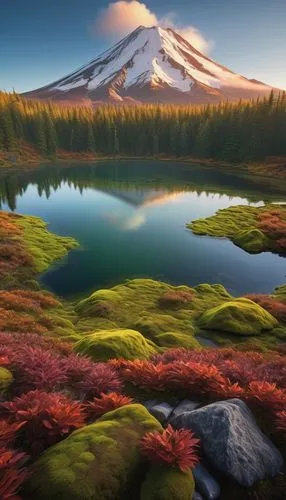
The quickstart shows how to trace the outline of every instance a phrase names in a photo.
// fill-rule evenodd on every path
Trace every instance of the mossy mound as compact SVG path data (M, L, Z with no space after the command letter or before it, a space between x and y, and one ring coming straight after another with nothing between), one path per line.
M0 367L0 394L5 392L9 387L13 381L13 376L11 372L7 369L4 367Z
M258 253L262 252L270 246L269 239L258 229L254 229L246 230L242 231L233 236L233 242L238 246L250 253Z
M73 433L66 439L43 453L34 466L29 484L30 498L45 500L111 500L132 498L132 491L137 478L141 476L144 463L138 449L138 443L145 433L163 430L161 425L143 406L135 404L120 408L103 416L95 423L85 427Z
M44 271L55 261L65 256L69 250L79 245L74 238L59 236L48 231L47 229L47 225L44 221L37 217L31 216L22 216L17 219L17 223L23 231L22 238L23 238L23 242L28 252L32 256L33 262L33 266L36 272L40 273Z
M116 330L105 330L96 332L85 336L76 343L75 349L82 354L88 355L98 361L105 361L114 358L122 358L130 360L137 359L146 359L148 358L157 352L156 346L150 341L144 338L139 332L133 330L120 329Z
M265 251L270 251L285 255L286 249L285 245L286 229L286 209L285 205L279 205L269 204L261 207L243 206L232 206L228 208L217 211L215 215L204 219L195 220L185 226L192 230L194 234L201 235L207 235L215 237L226 237L232 240L238 246L250 253L257 253Z
M199 320L199 324L201 328L222 331L240 335L259 335L264 331L271 330L278 325L278 321L268 312L260 306L249 299L242 298L236 300L230 301L209 310L204 313Z
M103 290L98 290L93 293L88 297L82 300L76 305L75 309L78 314L82 316L86 315L91 316L100 317L100 310L104 310L104 306L106 307L106 311L111 310L118 304L120 303L120 295L115 291L111 289L101 289Z
M194 480L191 472L183 472L177 468L158 466L152 466L146 477L145 481L142 485L140 495L140 500L192 500L194 491Z
M167 332L165 333L161 333L156 336L156 344L161 347L166 348L176 348L181 347L191 349L199 349L201 346L199 342L193 336L180 333L176 332Z
M149 279L133 279L109 289L98 290L85 299L75 305L75 309L79 317L77 324L78 333L119 328L133 329L140 332L145 337L155 342L158 335L169 332L178 332L193 338L194 332L194 319L207 308L220 304L226 299L232 298L221 285L203 285L193 288L185 286L173 286L169 284ZM170 300L170 308L167 307L166 295L170 297L170 293L174 297L179 297L174 308L174 301ZM162 308L161 298L164 302L164 308ZM188 301L180 299L188 297Z
M79 302L75 307L78 317L76 321L76 329L79 335L105 330L131 329L137 331L160 348L177 347L198 347L196 336L208 337L219 345L231 345L245 340L243 336L233 335L233 328L228 330L205 325L201 320L208 311L219 306L232 302L238 303L221 284L201 284L192 288L187 286L173 286L169 284L148 279L133 279L109 289L98 290L89 297ZM264 343L266 348L277 344L285 334L277 327L270 330L261 337L260 333L263 328L257 327L257 320L252 307L249 319L255 325L247 325L248 315L243 322L243 327L245 334L249 329L253 336L257 335L260 343ZM283 293L281 286L276 293Z
M153 314L149 316L144 316L138 319L134 324L134 328L139 331L148 338L150 338L156 342L158 335L169 330L174 331L178 328L178 320L171 315L163 314ZM193 337L194 331L193 326L190 320L188 331L189 335Z

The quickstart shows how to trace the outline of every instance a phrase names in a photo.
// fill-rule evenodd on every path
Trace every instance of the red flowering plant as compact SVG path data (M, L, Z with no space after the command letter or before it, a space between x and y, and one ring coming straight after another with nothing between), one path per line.
M89 402L85 406L86 412L90 421L94 420L100 417L106 413L114 410L123 406L133 403L133 399L127 396L113 392L108 394L101 394L100 397L96 398Z
M24 449L34 455L36 455L43 451L46 447L51 446L65 437L74 430L81 427L85 424L84 413L82 405L78 402L72 400L63 394L59 393L49 393L39 390L35 390L22 395L9 402L2 403L1 407L13 422L23 424L21 431L21 441Z
M151 432L146 434L140 441L140 451L152 461L174 467L179 467L184 472L195 467L199 461L198 450L199 440L195 438L192 431L183 429L176 430L170 425L161 433L159 432Z
M23 483L27 478L29 474L27 469L22 467L23 463L27 457L25 453L19 453L13 450L2 447L0 450L0 496L1 500L21 500L21 497L17 495L17 493Z

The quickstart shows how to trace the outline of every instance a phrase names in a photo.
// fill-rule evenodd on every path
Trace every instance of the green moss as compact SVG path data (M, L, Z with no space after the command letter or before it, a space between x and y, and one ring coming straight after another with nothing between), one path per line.
M47 224L39 218L31 216L22 216L17 219L17 224L23 229L23 236L20 237L29 254L33 257L33 266L36 272L40 273L44 271L55 261L65 256L69 250L79 245L78 244L75 239L68 237L64 237L53 234L47 230Z
M251 228L256 228L257 222L258 208L249 206L231 206L230 208L218 210L215 215L204 219L199 219L187 224L187 227L192 230L195 234L202 235L207 235L217 237L225 237L232 238L239 232L247 230Z
M270 247L270 242L268 238L258 229L245 230L237 233L232 239L235 244L250 253L259 253Z
M85 336L77 342L75 349L82 354L87 354L96 360L105 361L112 358L137 359L146 359L157 352L156 346L150 341L144 338L139 332L132 330L121 329L119 330L104 330Z
M176 331L176 329L180 330L181 322L178 318L173 317L172 315L160 314L151 314L140 318L134 323L134 328L139 331L148 338L150 338L156 342L157 337L163 332L170 330ZM189 324L188 332L191 337L194 332L192 324L190 319ZM186 319L182 325L185 330L186 324Z
M192 500L194 491L194 480L191 472L182 472L181 469L161 466L152 466L141 488L140 496L140 500Z
M226 237L232 240L238 246L250 253L257 253L265 251L281 252L274 239L270 239L265 233L258 229L259 219L260 215L264 212L271 211L277 207L274 205L269 204L261 207L243 206L232 206L228 208L217 211L215 215L204 219L195 220L185 226L192 230L194 234L201 235L207 235L215 237ZM286 219L286 211L284 205L279 205L279 209Z
M94 424L82 428L72 434L66 439L43 453L33 467L32 476L29 482L29 498L45 500L112 500L132 498L132 490L134 479L141 474L144 467L144 463L138 449L139 439L148 432L162 430L161 424L142 406L136 404L123 407L106 414Z
M286 302L286 284L279 286L275 288L273 292L273 296L278 300L282 302Z
M162 333L156 336L156 344L161 347L168 348L173 348L182 347L192 349L199 349L201 346L199 342L193 336L180 333L176 332L168 332L166 333Z
M267 330L271 330L278 325L278 321L273 316L260 306L249 299L241 298L223 304L209 310L204 313L199 320L198 323L201 328L229 332L233 334L246 335L258 335Z
M7 369L4 367L0 367L0 394L6 391L9 387L13 381L13 376L11 372Z

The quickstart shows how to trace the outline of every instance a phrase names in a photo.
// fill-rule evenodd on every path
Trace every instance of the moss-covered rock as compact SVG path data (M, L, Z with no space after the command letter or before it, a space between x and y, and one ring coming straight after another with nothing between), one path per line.
M4 367L0 367L0 394L6 391L9 387L13 381L13 376L11 372L7 369Z
M262 252L270 246L268 237L258 229L252 228L254 229L246 230L237 233L233 238L233 242L238 246L250 253L258 253Z
M139 332L132 330L119 329L117 330L104 330L85 336L77 342L75 349L82 354L86 354L99 361L105 361L114 358L122 358L131 360L136 358L145 360L157 352L156 346L150 341L144 338Z
M140 500L192 500L194 491L194 480L191 472L182 472L179 468L174 468L155 465L151 467L141 488L140 496Z
M159 423L143 406L135 404L123 407L106 414L95 423L85 427L73 433L66 439L43 453L34 466L29 484L30 498L45 500L115 500L132 498L132 491L136 482L136 477L140 477L144 468L144 463L138 449L138 443L145 433L163 429Z
M243 298L230 301L225 303L207 311L202 315L198 322L201 328L222 331L242 335L258 335L267 330L271 330L278 325L278 321L268 312L260 306L249 299Z

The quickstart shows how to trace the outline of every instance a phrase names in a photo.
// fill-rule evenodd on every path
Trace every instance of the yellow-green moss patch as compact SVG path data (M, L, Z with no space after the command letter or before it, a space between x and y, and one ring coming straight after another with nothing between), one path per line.
M144 482L141 487L140 500L192 500L194 491L194 480L191 471L187 472L183 472L179 469L165 466L152 466L146 477Z
M137 359L146 359L148 358L157 352L156 346L150 341L144 338L139 332L133 330L120 329L116 330L107 330L99 331L81 338L76 344L75 349L82 354L86 354L99 361L105 361L112 358Z
M260 306L249 299L241 298L242 299L233 300L206 311L200 318L198 323L201 328L228 332L233 334L246 335L259 335L264 331L271 330L278 325L278 321L268 312Z
M132 497L132 492L137 476L141 476L144 462L138 448L139 439L148 432L162 430L161 424L142 406L135 404L123 407L105 415L95 423L80 429L72 434L66 439L43 453L33 467L33 473L29 483L29 498L35 499L50 500L107 500Z

